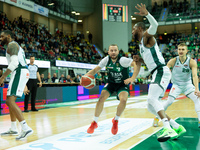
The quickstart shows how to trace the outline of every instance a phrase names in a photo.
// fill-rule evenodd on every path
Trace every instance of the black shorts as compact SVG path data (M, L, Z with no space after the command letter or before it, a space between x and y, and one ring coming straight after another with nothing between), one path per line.
M119 99L118 95L119 95L120 92L124 91L128 92L129 95L129 85L125 85L124 83L108 83L104 86L103 90L107 90L110 94L111 96L115 91L117 94L117 99Z

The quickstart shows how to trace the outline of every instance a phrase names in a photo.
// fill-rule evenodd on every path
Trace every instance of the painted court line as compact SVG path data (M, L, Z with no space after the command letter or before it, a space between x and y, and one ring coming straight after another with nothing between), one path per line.
M158 128L160 128L154 132L152 134L148 134L150 135L145 137L145 138L138 142L133 145L126 150L128 150L132 149L132 148L141 143L145 140L151 136L156 133L164 127L161 128L157 127ZM175 120L179 118L178 116L177 118L173 119ZM157 142L159 141L154 141ZM151 120L152 120L152 119L151 118Z
M85 132L89 126L89 125L68 131L55 135L42 139L15 147L8 149L9 150L64 150L68 149L79 150L81 149L86 150L107 150L123 142L141 132L152 126L152 119L129 118L120 118L119 123L119 129L118 134L114 135L113 136L111 132L112 122L112 118L99 122L99 126L92 135Z
M137 96L139 97L128 98L127 103L128 105L128 103L137 102L142 100L146 100L147 96ZM119 104L120 101L118 100L114 101L108 101L104 102L104 108L107 107L115 106ZM73 106L70 108L95 108L96 107L96 103L94 104L89 104L78 106Z
M125 107L129 109L134 108L147 108L147 101L142 101L144 102L140 102L131 104L129 104ZM173 101L175 102L179 101L177 100ZM161 101L162 104L164 101Z

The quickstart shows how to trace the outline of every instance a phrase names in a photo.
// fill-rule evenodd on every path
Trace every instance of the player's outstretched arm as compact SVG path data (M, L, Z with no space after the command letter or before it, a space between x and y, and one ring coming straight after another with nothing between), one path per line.
M176 58L173 58L169 60L167 64L167 66L170 70L171 69L174 67L176 60Z
M128 84L134 82L139 72L141 67L141 63L139 61L137 62L133 61L131 64L131 66L135 67L134 68L134 71L132 77L129 78L123 81L125 82L123 83Z
M142 4L139 5L138 3L137 6L134 7L138 10L140 11L138 12L136 12L134 13L141 16L145 16L148 20L150 22L150 26L147 31L146 33L145 31L146 36L150 36L155 35L157 30L158 24L158 23L155 19L147 10L145 4L140 3Z
M192 70L192 75L193 81L195 88L195 96L196 94L199 98L200 96L199 87L199 83L197 73L197 64L195 60L191 59L190 62L190 67Z
M101 67L100 66L96 66L95 68L86 73L86 75L90 75L89 74L94 76L100 69L101 71Z

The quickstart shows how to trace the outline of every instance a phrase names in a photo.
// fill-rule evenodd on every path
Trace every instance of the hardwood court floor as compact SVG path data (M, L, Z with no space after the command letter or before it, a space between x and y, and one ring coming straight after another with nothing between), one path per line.
M29 136L27 140L23 141L16 141L14 136L0 137L0 149L6 149L31 142L39 140L59 134L64 132L68 133L72 130L76 133L76 129L84 126L89 127L93 117L94 113L94 109L96 102L91 103L68 106L59 107L53 106L56 108L42 109L38 112L23 113L26 120L28 124L34 131L33 135ZM148 112L146 105L146 95L142 96L134 97L129 98L126 108L124 112L120 118L122 123L126 123L129 118L144 119L143 121L149 122L149 120L151 125L153 122L154 115ZM148 136L162 128L162 123L160 122L158 127L153 127L150 125L144 130L129 138L124 141L119 136L108 133L111 138L115 138L115 144L109 149L114 150L127 149L139 142L143 140ZM179 100L175 102L168 108L167 113L170 117L174 119L178 117L197 117L195 110L193 101L183 96L181 96ZM99 122L104 121L107 128L107 124L112 124L111 121L115 114L118 101L116 100L108 100L104 105L105 107L100 117L99 116ZM6 131L10 126L10 119L9 115L2 115L0 118L0 132ZM81 133L88 137L85 128ZM90 137L91 139L102 135L97 133L94 137ZM75 149L72 147L63 147L63 149ZM92 145L92 142L86 142L86 144ZM123 129L120 128L120 119L119 122L119 131ZM126 134L120 133L119 135L122 136ZM131 127L130 126L124 127L128 129ZM18 122L18 129L20 126ZM107 118L109 123L106 122ZM80 148L84 150L84 147ZM17 150L19 148L13 148ZM110 132L110 127L108 129ZM76 143L73 144L76 146ZM119 138L117 139L115 137Z

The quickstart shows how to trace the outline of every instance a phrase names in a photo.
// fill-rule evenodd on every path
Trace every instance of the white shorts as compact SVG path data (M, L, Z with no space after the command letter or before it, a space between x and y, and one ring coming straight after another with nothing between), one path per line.
M178 84L173 84L173 85L170 91L169 96L176 98L175 99L182 93L186 95L187 96L191 93L195 91L195 88L193 84L188 84L181 86L176 85Z
M153 72L151 84L158 84L163 90L163 92L165 92L167 88L171 78L171 72L167 66L163 66L165 67L161 67L156 70ZM164 93L160 94L163 95L163 94Z
M11 77L8 88L7 92L7 96L11 96L22 97L24 89L26 84L29 79L29 70L25 68L18 68L11 73Z

